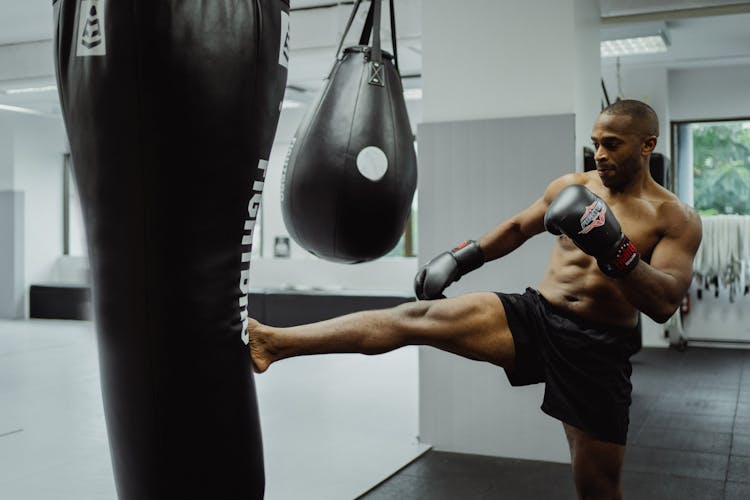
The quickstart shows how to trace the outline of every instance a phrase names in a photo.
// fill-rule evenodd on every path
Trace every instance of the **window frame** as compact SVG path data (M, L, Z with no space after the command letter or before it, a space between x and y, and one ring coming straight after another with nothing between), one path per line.
M694 124L704 124L734 122L750 122L750 116L741 116L737 117L701 118L674 120L670 120L670 155L672 159L670 167L671 181L671 190L678 195L679 198L685 201L682 197L682 190L679 184L679 176L681 164L679 150L679 134L678 130L682 126ZM695 203L690 203L693 208Z

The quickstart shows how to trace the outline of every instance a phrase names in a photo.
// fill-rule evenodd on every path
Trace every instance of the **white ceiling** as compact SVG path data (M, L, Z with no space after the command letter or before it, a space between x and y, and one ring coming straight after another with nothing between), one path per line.
M750 1L692 0L600 0L604 30L613 23L623 27L636 22L655 20L666 21L672 44L667 54L625 58L621 58L621 64L658 65L672 68L750 63ZM5 95L3 89L54 84L51 41L53 30L51 0L0 0L0 104L21 106L47 113L59 113L55 91L39 94ZM333 59L333 52L352 5L332 0L292 0L292 49L289 79L290 88L312 91L318 88ZM403 75L419 75L421 71L421 9L423 0L395 0L398 23L399 57ZM366 13L363 8L352 31L354 40ZM419 79L407 79L404 86L419 85ZM604 66L615 62L604 59Z
M599 0L602 17L639 15L650 13L671 12L692 9L707 9L746 5L750 2L739 0Z

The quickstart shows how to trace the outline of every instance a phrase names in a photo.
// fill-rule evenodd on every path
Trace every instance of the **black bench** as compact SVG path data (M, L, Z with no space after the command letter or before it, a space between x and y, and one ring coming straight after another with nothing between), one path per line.
M92 318L91 297L91 291L89 286L73 284L39 284L30 286L29 306L31 318L56 319L88 320Z
M308 291L264 289L252 291L249 296L249 314L256 319L269 325L283 327L324 320L357 311L392 307L415 299L407 294L360 291L328 291L312 290ZM91 289L85 285L63 284L40 284L30 286L30 318L92 320Z

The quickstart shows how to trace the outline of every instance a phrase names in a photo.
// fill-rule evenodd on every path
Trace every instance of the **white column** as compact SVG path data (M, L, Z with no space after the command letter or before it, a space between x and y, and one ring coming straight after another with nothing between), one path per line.
M596 0L545 0L532 2L524 0L468 0L458 3L452 0L431 0L423 2L423 122L432 122L574 113L580 126L576 126L576 159L582 160L581 148L590 142L590 130L600 106L599 6Z
M13 130L5 122L2 111L0 111L0 191L9 191L14 189L14 159L13 136ZM6 112L5 114L10 114Z
M463 1L433 0L423 1L423 120L418 135L420 156L419 207L420 264L464 239L473 238L530 204L542 194L548 182L565 173L582 169L582 147L590 142L590 131L600 106L599 9L596 0L551 0L530 2L523 0L469 0ZM420 349L420 438L441 450L555 461L570 460L561 424L539 411L543 393L543 385L511 389L500 367L470 361L429 348ZM541 234L510 256L485 266L448 289L449 295L479 290L522 292L525 286L536 286L546 266L554 239Z
M23 194L15 190L14 161L14 143L13 130L5 121L4 117L0 114L0 318L9 319L15 319L22 318L24 313L24 295L23 278L24 264L23 227L24 217Z

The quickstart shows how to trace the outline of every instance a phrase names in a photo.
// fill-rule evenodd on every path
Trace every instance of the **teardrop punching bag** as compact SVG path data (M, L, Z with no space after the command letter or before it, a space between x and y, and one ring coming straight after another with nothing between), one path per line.
M337 51L337 58L323 89L296 132L283 172L281 200L283 219L292 238L311 253L327 260L348 263L369 261L385 255L398 243L409 215L417 180L417 161L397 63L395 24L391 0L391 26L394 49L393 56L382 51L380 41L380 20L381 0L373 0L359 46L346 48L340 58L341 47L362 0L357 0ZM373 29L373 45L368 47L369 30Z
M280 0L55 0L55 59L61 101L86 228L92 273L102 392L116 486L120 500L208 499L261 499L264 493L263 455L255 388L245 332L251 240L287 74L288 3Z

